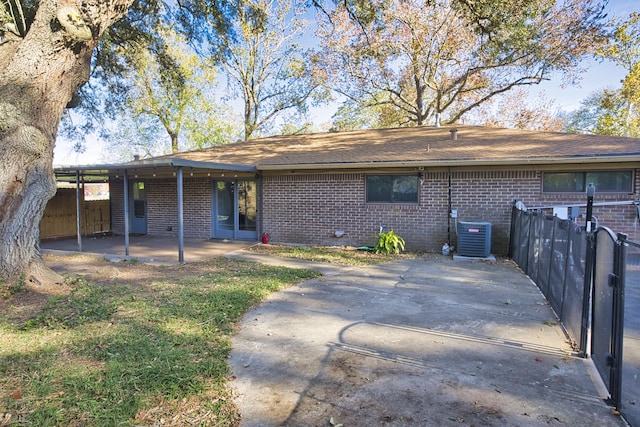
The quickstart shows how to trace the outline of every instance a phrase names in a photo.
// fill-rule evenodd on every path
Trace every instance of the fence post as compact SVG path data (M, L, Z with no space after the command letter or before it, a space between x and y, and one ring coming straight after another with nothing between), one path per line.
M514 258L514 238L516 226L515 224L516 222L516 214L517 214L515 205L516 201L515 200L512 206L511 220L510 235L508 253L508 257L513 260Z
M558 219L557 216L552 216L552 226L551 241L549 262L549 266L547 278L547 293L546 297L549 302L550 299L552 286L551 281L553 266L552 268L555 246L555 240L556 228ZM556 314L561 318L561 312Z
M595 193L595 188L591 182L587 189L587 200L586 223L585 227L586 233L586 245L585 272L583 292L583 298L582 319L580 341L579 346L582 353L583 357L587 357L587 341L590 313L590 307L591 293L595 252L594 249L594 231L592 228L592 217L593 201Z

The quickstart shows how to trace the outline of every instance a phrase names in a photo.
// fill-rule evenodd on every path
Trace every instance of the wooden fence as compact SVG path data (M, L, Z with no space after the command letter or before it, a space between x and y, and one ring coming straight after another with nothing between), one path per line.
M68 237L72 237L77 235L77 224L76 191L74 188L59 188L56 194L48 203L42 219L40 223L40 235L41 239L46 239ZM82 223L82 227L81 231L83 235L91 235L110 231L111 226L110 209L110 200L91 200L85 201L83 196L81 200Z

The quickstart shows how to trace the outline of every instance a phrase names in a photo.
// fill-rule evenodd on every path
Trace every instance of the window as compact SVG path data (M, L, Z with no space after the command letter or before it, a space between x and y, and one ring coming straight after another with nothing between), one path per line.
M617 192L632 193L632 171L627 170L625 171L608 171L586 172L552 172L544 173L543 180L543 192L585 192L589 183L593 183L597 192Z
M366 177L366 201L369 203L418 203L418 179L417 175L370 175Z
M134 216L137 218L145 218L146 213L145 210L146 199L145 186L144 182L140 181L133 181L133 202Z

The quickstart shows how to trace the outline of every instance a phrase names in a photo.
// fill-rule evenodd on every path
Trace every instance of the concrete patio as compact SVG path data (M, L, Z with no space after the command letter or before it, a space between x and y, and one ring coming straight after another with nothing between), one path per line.
M77 239L64 239L41 242L42 253L74 253L78 252L101 255L113 260L135 259L144 262L168 264L178 263L178 237L164 237L132 235L129 240L129 256L126 255L125 246L125 238L121 235L108 235L96 237L86 237L82 239L82 252L79 248ZM222 240L184 239L184 262L193 262L224 255L224 254L249 247L257 243L256 241Z

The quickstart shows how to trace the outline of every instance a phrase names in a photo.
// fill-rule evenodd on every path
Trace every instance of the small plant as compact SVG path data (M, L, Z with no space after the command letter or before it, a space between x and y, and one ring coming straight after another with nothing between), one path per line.
M398 254L403 251L405 246L405 242L403 238L398 235L392 230L386 232L382 231L377 234L377 242L374 248L375 253L380 254Z
M0 282L0 296L7 299L14 295L24 288L25 284L26 284L24 274L20 279L15 282L10 283Z

